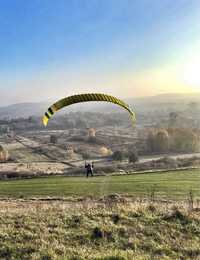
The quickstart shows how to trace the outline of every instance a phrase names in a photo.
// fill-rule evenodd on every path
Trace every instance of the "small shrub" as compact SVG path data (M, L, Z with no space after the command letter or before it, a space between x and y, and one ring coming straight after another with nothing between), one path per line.
M81 217L76 215L73 215L71 221L70 225L71 223L71 227L76 227L80 225L81 221Z
M95 227L92 232L92 238L94 239L98 239L103 238L103 232L99 227Z
M156 211L156 207L152 204L150 204L147 209L152 212L155 212Z
M150 189L149 192L149 196L150 202L155 202L156 186L157 185L153 185Z
M4 247L0 248L0 257L4 259L10 259L13 253L12 247L11 249L9 246L2 246Z
M24 199L25 195L24 197L24 194L20 193L19 196L20 199Z
M118 229L118 233L120 237L127 237L127 233L128 235L127 230L126 228L122 226L123 227L121 227Z
M193 192L191 189L188 195L188 211L193 211L194 207L194 197Z
M113 223L116 224L119 222L120 218L119 214L113 214L111 218L112 218Z
M185 224L189 222L189 220L187 216L182 213L179 209L174 209L174 211L170 214L163 217L164 220L171 221L175 221L177 220Z

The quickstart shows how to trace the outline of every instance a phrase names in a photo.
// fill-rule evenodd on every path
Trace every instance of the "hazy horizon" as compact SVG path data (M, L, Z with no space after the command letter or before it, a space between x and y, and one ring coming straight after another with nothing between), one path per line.
M0 78L1 106L25 102L39 102L47 100L55 100L67 95L89 92L105 92L122 98L152 96L168 93L200 93L200 39L199 35L200 27L200 2L196 0L160 1L156 0L152 2L147 0L138 1L122 0L68 1L60 0L59 2L35 0L31 2L13 0L15 1L1 1L0 6L0 21L1 25L0 44Z
M164 93L153 95L145 96L141 96L123 97L122 99L128 102L128 101L136 99L137 100L142 102L149 98L150 100L153 99L154 99L155 102L159 102L159 98L165 98L165 103L168 96L169 98L170 99L166 101L169 102L172 101L171 98L180 98L178 97L185 99L187 102L187 96L188 98L188 102L197 101L195 100L200 100L200 92L193 92L195 93L188 92L190 93L185 92L183 93ZM3 105L0 105L0 108L5 108L11 106L19 105L24 104L45 104L50 104L56 101L57 101L56 97L50 99L44 100L33 101L29 100L16 102ZM72 95L74 94L76 93L72 93ZM82 94L80 93L79 93L77 94ZM178 102L178 99L177 100Z

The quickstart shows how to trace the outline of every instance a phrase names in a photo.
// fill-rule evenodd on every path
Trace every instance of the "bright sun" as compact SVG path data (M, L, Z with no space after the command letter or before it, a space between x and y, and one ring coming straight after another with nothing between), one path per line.
M200 88L200 59L196 58L194 59L188 63L183 67L183 75L182 75L184 82L188 85L192 87L196 87Z

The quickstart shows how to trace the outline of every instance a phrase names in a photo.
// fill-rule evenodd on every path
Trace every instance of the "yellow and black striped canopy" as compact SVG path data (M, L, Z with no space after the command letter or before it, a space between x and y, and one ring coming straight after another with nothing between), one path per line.
M132 120L135 121L135 114L132 110L126 103L119 99L110 95L103 94L99 93L90 93L86 94L82 94L66 97L58 101L48 108L48 110L43 117L43 123L45 126L47 125L49 120L54 113L62 108L76 103L93 101L102 102L100 101L110 102L118 105L122 107L128 111L130 113L131 117Z

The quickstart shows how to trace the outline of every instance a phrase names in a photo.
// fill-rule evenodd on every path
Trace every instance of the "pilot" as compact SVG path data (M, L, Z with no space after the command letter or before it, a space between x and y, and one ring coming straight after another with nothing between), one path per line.
M89 177L90 174L92 178L93 176L93 170L94 166L93 161L91 165L91 163L87 163L85 162L86 176L87 177Z

